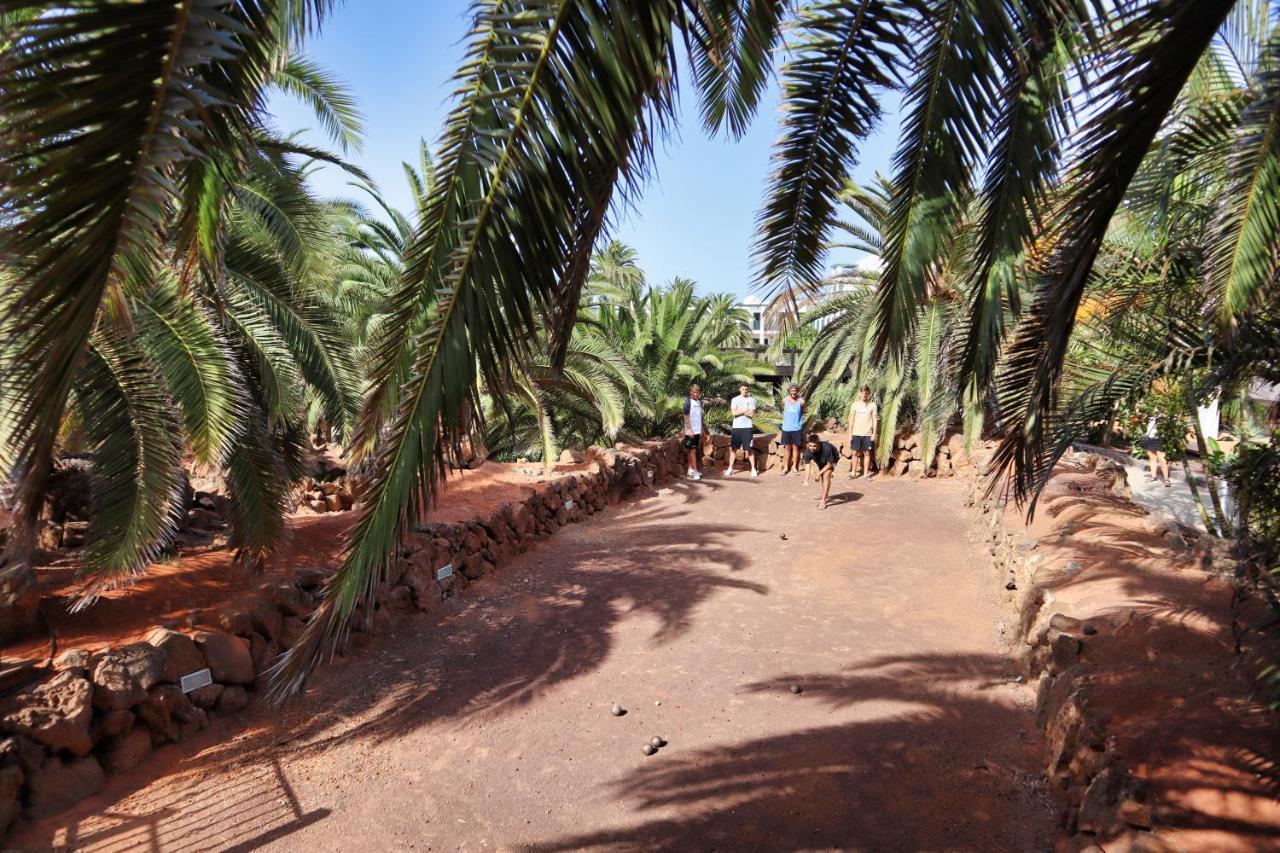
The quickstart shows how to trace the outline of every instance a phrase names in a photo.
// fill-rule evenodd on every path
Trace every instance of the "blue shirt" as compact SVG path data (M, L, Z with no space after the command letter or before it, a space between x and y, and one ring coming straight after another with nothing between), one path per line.
M783 409L782 430L788 432L799 431L803 429L802 410L804 402L803 397L793 401L788 394L783 401Z

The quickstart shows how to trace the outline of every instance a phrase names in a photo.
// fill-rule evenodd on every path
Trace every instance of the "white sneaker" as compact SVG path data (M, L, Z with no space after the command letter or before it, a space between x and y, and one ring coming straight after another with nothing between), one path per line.
M696 470L693 475L693 479L700 481L703 477L702 473Z
M686 474L686 478L690 480L697 479L697 472L692 469L688 469Z
M752 478L756 478L758 475L758 471L753 469L750 475Z
M724 476L729 477L733 476L734 472L735 471L731 468L726 470Z

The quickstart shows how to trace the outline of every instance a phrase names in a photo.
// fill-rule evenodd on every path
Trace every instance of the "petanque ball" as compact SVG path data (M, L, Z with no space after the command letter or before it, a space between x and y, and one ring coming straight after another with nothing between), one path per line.
M803 691L799 684L794 684L790 686L790 692L793 694L799 694Z
M663 746L664 742L662 738L655 735L650 740L650 745L656 748Z
M652 744L647 743L642 747L642 751L645 756L650 756L654 754L658 751Z
M625 712L623 708L619 704L614 704L609 712L614 716L622 716Z

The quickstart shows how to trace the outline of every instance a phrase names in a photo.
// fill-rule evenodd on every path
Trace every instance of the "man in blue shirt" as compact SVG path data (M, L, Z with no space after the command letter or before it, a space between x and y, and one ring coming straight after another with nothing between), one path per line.
M803 442L803 428L805 401L800 395L799 386L792 384L782 402L783 415L782 420L780 442L783 449L783 468L780 474L785 475L801 467L801 453Z

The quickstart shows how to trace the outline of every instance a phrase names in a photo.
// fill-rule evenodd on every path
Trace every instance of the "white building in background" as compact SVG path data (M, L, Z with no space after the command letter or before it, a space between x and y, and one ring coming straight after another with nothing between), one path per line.
M748 329L754 341L758 346L767 347L773 342L779 333L775 323L771 322L768 315L768 302L759 294L751 293L737 303L737 307L747 313L749 318Z
M853 264L832 266L816 300L802 300L801 312L811 307L817 301L851 290L865 282L866 276L878 273L883 268L879 256L867 255ZM757 293L751 293L737 303L737 307L747 313L750 319L748 330L756 344L763 347L768 346L776 339L779 333L776 321L770 321L767 299Z

